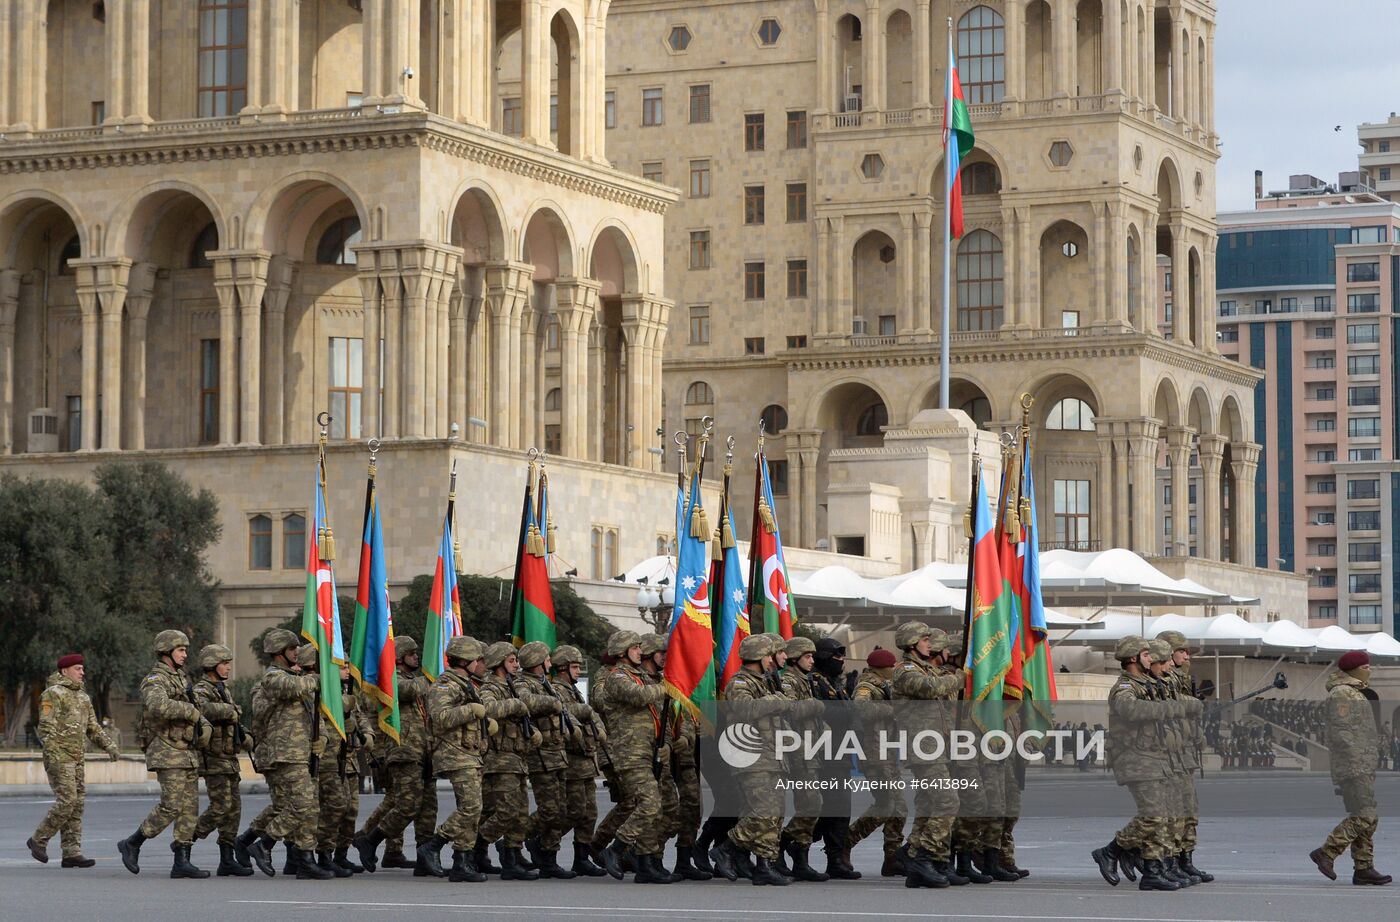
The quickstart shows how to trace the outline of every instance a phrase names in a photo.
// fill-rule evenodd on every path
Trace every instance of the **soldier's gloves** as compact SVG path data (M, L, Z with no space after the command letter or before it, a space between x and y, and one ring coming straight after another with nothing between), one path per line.
M809 720L819 716L824 712L824 706L821 701L814 699L805 701L796 702L792 710L792 716L800 720Z
M498 722L492 718L487 718L487 732L488 736L494 736L498 735L500 728Z
M539 729L532 726L530 735L528 739L528 743L531 748L537 748L542 744L543 736Z
M199 722L203 722L202 714L196 705L185 702L176 702L179 706L179 718L185 722L194 725Z
M313 755L320 757L325 753L326 741L325 736L321 736L312 741L311 746L311 751Z
M540 696L537 700L537 705L532 711L533 714L544 715L556 715L560 713L562 709L562 703L558 698Z
M486 710L483 704L476 702L471 702L464 706L470 719L479 720L486 716Z
M212 738L212 727L210 723L201 718L196 725L194 743L196 749L203 750L207 749Z
M659 704L665 702L669 697L663 684L649 685L644 689L648 699L647 704Z
M120 753L117 749L113 749L108 751L109 758L113 762L117 762L120 758Z
M586 704L579 703L572 706L571 711L573 716L582 721L591 720L594 716L594 711Z
M673 753L681 753L691 750L691 742L689 737L682 735L671 740L670 747Z
M506 716L519 718L528 716L529 712L526 703L519 699L510 698L502 700L505 706Z

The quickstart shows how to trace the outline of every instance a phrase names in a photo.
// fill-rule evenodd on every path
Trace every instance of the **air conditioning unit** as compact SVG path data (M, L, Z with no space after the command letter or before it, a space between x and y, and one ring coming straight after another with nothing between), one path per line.
M863 336L867 334L867 319L861 316L855 316L852 321L852 335L859 336Z
M843 108L843 112L860 112L862 109L862 96L859 94L851 94L844 97Z
M44 452L55 452L59 451L58 418L51 408L37 408L29 414L28 437L25 451L29 453Z

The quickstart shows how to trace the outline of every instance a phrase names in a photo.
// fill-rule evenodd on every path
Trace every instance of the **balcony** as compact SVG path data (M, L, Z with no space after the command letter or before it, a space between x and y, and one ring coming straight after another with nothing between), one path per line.
M1115 113L1134 115L1150 120L1174 134L1182 134L1185 129L1179 120L1157 113L1155 118L1119 93L1088 96L1052 98L969 105L969 113L974 126L986 122L1042 117L1064 113L1084 114ZM811 118L813 131L845 131L863 128L923 126L942 126L945 108L941 105L883 110L866 109L816 115Z

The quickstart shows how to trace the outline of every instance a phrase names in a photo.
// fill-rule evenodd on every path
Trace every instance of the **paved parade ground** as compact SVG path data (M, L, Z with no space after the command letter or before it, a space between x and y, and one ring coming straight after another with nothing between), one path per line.
M1280 816L1203 817L1196 864L1216 874L1217 882L1176 893L1140 893L1126 881L1114 890L1103 882L1087 855L1119 825L1106 818L1028 817L1017 827L1017 861L1034 875L1017 883L908 891L901 880L879 878L879 835L860 844L853 857L865 880L757 888L745 881L641 886L608 878L558 882L460 884L413 878L410 870L381 871L344 880L321 882L263 878L170 881L169 833L142 848L143 874L134 878L120 866L115 843L133 829L155 801L155 796L88 796L83 850L99 863L91 870L59 869L57 841L51 844L51 862L44 867L31 860L23 843L51 802L43 797L0 797L0 920L127 920L183 922L191 918L266 920L297 918L373 919L411 913L414 919L457 918L512 919L548 917L626 920L664 913L667 920L840 920L864 917L895 919L1021 919L1055 922L1134 920L1141 922L1285 922L1331 918L1386 920L1400 916L1400 889L1352 887L1350 858L1338 859L1339 881L1324 879L1306 858L1339 817L1301 816L1282 802ZM1201 781L1202 802L1228 803L1282 779L1227 773ZM1383 811L1375 844L1378 869L1392 873L1400 866L1400 823ZM1066 806L1102 790L1070 774L1053 782ZM194 861L210 871L217 863L217 848L207 839L194 848ZM266 805L265 794L244 796L245 820ZM1289 785L1326 785L1325 779L1294 776ZM448 815L450 794L440 791L440 818ZM362 816L378 802L378 796L364 796Z

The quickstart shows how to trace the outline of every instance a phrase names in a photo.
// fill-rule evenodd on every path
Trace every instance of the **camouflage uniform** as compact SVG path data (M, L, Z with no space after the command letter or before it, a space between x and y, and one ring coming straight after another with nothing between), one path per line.
M601 692L607 702L608 750L620 790L621 801L614 811L627 810L616 834L616 840L639 856L660 856L663 846L662 798L659 783L652 770L653 758L659 756L663 764L669 760L669 749L659 744L662 710L668 702L664 687L638 667L624 660L608 674Z
M670 770L676 796L676 805L666 838L675 837L679 848L689 848L695 844L703 810L698 761L699 726L694 716L684 709L672 713L669 732Z
M1327 858L1334 859L1350 848L1355 870L1360 871L1374 868L1373 836L1378 826L1378 811L1374 788L1379 755L1379 736L1371 705L1363 693L1367 683L1349 673L1336 670L1328 678L1327 723L1331 780L1340 791L1347 815L1328 836L1321 850Z
M365 829L379 828L389 843L384 859L401 853L404 831L410 823L414 824L416 841L423 842L432 836L436 821L436 787L426 775L431 775L426 703L430 682L420 669L412 669L403 664L402 657L418 649L416 643L398 648L400 659L396 677L399 700L400 725L398 742L385 737L385 757L388 773L388 785L382 804L383 810L373 827L368 820Z
M1166 722L1184 714L1188 703L1160 699L1157 681L1148 675L1133 675L1124 669L1108 695L1110 719L1108 759L1118 784L1128 787L1138 809L1134 819L1116 835L1118 848L1125 850L1138 849L1144 860L1162 860L1172 843L1169 821L1176 799L1172 786L1170 746ZM1199 715L1200 705L1196 700L1194 710Z
M812 696L810 674L801 670L795 663L804 653L793 654L798 650L813 652L816 648L809 638L793 638L788 644L788 665L781 674L780 685L784 697L796 703L790 714L791 728L800 733L809 733L814 740L826 727L820 716L825 707ZM813 837L813 830L821 814L822 798L820 791L799 786L793 793L794 815L782 832L782 838L789 840L801 849L810 847ZM801 758L790 765L788 777L796 781L813 782L818 779L818 762Z
M231 847L239 831L241 812L239 749L241 708L233 702L224 682L211 680L207 674L194 685L196 703L205 719L212 726L212 737L202 757L202 770L209 802L208 808L198 818L194 834L196 841L218 829L217 841L220 846ZM202 662L209 647L200 652Z
M567 745L567 767L564 774L566 788L567 814L566 831L572 830L576 854L580 849L592 846L597 819L597 778L599 774L598 758L606 743L607 738L605 729L566 672L557 670L551 680L574 721L580 726L582 733ZM556 648L554 663L556 668L562 664L559 658L564 647Z
M455 852L468 852L475 846L482 809L482 766L490 735L489 709L483 703L471 679L450 669L441 674L428 693L427 706L434 733L433 769L435 776L448 779L454 792L455 810L437 830L437 835L451 843Z
M149 740L146 750L146 763L149 771L155 772L161 788L161 800L141 825L140 833L148 839L160 834L167 826L174 825L173 840L180 846L192 845L199 812L198 801L199 754L195 747L195 740L203 720L193 697L191 683L184 672L162 662L141 682L142 717Z
M559 714L561 705L557 700L529 691L519 679L510 679L493 672L480 686L479 693L489 715L500 714L500 733L492 739L484 760L482 784L484 807L478 835L488 843L503 839L503 849L515 851L521 848L526 837L530 811L527 784L529 765L527 758L541 743L540 720ZM495 660L492 655L503 643L488 648L487 665L493 669L504 659L504 651L496 653L502 660Z
M736 846L771 864L779 860L779 843L783 817L784 795L778 786L785 773L784 761L775 752L775 730L781 726L783 714L788 713L789 702L772 688L763 676L744 668L732 677L724 692L731 721L749 724L758 730L763 747L758 759L747 768L737 768L735 773L745 801L738 823L729 833L729 839Z
M323 721L320 728L324 743L324 750L318 764L317 787L319 814L316 850L321 855L348 848L352 842L359 806L359 771L356 755L362 749L372 745L377 719L374 708L363 698L346 685L342 685L342 706L345 734L344 739Z
M287 841L288 845L304 852L312 852L317 845L318 793L316 780L309 771L311 757L324 740L313 740L312 727L319 691L319 678L312 674L298 674L279 664L268 666L253 690L252 707L255 742L253 760L267 780L271 801L250 824L250 828L265 838Z
M862 746L869 758L860 765L866 777L874 786L872 802L863 815L850 825L849 842L853 846L882 826L884 851L887 860L891 859L903 840L906 809L901 792L892 786L900 780L899 764L893 757L883 759L880 755L880 737L882 732L889 738L893 738L896 726L892 703L892 669L867 668L860 673L854 695L855 707L863 732Z
M98 722L89 697L81 684L59 673L53 673L48 679L41 700L38 730L43 748L44 767L56 801L40 823L32 841L42 849L55 834L61 835L62 853L66 859L81 856L82 820L85 796L84 742L89 738L116 760L119 751Z
M599 746L600 766L613 806L594 831L593 842L595 854L611 842L627 817L635 807L635 803L625 797L623 786L611 758L611 741L606 740ZM589 684L589 704L606 729L612 726L611 707L606 691L607 679L617 667L613 664L602 667L593 674Z
M959 810L959 793L947 785L950 778L947 752L937 761L916 760L912 768L915 779L920 783L914 799L915 818L907 840L912 854L916 850L935 862L946 860L950 853L953 821ZM910 645L901 644L905 656L895 667L892 682L892 700L954 701L962 685L955 671L945 671L920 657ZM934 720L940 726L907 728L913 732L930 728L947 736L951 729L947 714L934 713ZM923 636L935 637L934 652L947 647L946 634L917 624ZM951 709L951 704L938 706Z
M578 731L571 717L564 717L562 701L554 716L542 716L534 723L541 737L538 747L527 755L530 787L534 795L535 810L529 818L529 838L546 854L557 853L562 836L569 827L565 772L568 766L567 746ZM538 674L527 670L544 665L550 650L544 642L534 641L521 647L518 653L523 671L516 681L517 691L539 697L558 698L547 674Z

